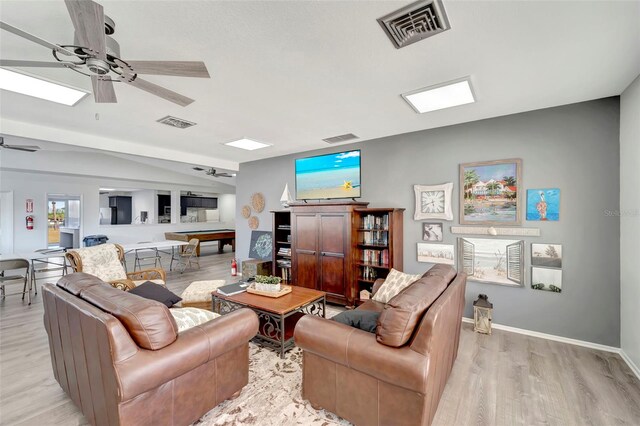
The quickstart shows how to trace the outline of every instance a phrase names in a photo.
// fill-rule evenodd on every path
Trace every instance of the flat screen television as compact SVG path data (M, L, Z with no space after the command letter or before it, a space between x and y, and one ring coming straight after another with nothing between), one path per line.
M316 199L359 198L361 194L361 150L348 151L298 159L295 160L296 189L296 199L301 200Z

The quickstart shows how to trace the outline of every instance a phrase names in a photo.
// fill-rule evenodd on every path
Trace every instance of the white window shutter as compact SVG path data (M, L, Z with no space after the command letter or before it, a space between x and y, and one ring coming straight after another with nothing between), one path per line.
M461 255L463 271L469 276L474 276L475 254L475 248L474 244L468 241L461 237L460 239L462 246L462 253Z
M522 285L523 281L523 271L524 249L524 241L518 241L518 242L511 244L507 246L507 278L512 281Z

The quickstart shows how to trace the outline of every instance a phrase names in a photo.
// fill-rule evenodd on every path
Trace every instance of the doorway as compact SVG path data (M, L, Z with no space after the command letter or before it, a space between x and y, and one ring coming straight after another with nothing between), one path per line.
M58 195L48 195L47 200L47 217L48 221L47 236L47 242L48 248L77 248L81 246L79 241L81 221L81 204L80 196Z

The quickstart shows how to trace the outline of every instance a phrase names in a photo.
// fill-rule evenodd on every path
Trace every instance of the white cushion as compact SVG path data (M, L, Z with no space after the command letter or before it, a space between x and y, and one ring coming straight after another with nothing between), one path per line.
M178 333L182 332L196 326L212 320L220 316L219 314L211 312L207 310L190 307L185 308L176 308L168 309L176 321L178 328Z
M119 259L117 247L113 244L103 244L74 250L80 257L82 264L82 271L95 276L106 282L127 279L126 271Z
M136 287L148 281L159 285L166 286L165 282L163 280L159 279L154 279L150 280L133 280L133 282Z
M373 297L372 300L387 304L391 299L411 284L421 278L421 274L414 275L401 272L392 268L385 280Z
M181 295L182 301L187 303L211 301L212 293L218 288L226 284L226 280L206 280L204 281L194 281L185 289Z

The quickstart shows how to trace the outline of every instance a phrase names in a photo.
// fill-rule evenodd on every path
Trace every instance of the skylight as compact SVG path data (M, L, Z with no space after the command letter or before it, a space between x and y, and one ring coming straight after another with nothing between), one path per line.
M402 96L412 107L416 112L421 113L429 112L475 102L474 96L469 79L465 79L432 86L415 91L403 94Z
M245 138L230 142L224 144L225 145L252 151L253 150L259 149L271 146L271 145L260 142L246 138Z
M38 98L62 104L69 106L73 106L88 94L88 92L72 88L20 73L0 68L0 89L6 90Z

